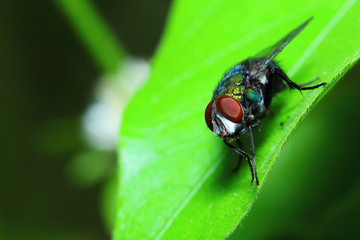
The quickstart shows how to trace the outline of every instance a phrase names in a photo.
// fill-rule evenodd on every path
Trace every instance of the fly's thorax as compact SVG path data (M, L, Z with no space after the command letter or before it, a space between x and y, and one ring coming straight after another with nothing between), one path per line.
M240 102L244 99L244 94L246 89L245 86L241 85L230 85L225 92L224 95L230 96L234 98Z
M267 85L269 83L268 76L268 69L265 69L264 71L260 73L258 79L259 83L263 85Z
M244 70L245 66L244 66L240 64L240 65L235 66L232 68L226 73L218 84L215 90L213 95L213 99L215 99L223 95L233 96L235 98L240 98L241 92L242 91L241 86L244 86L245 71Z
M241 102L242 107L243 105L244 111L244 118L243 123L244 127L254 126L257 122L267 115L268 111L268 109L265 105L264 96L264 87L261 85L250 85L244 90L243 94L243 98Z
M245 94L246 98L252 103L257 104L261 104L263 102L263 98L261 90L256 91L255 89L249 88L250 89L246 89Z

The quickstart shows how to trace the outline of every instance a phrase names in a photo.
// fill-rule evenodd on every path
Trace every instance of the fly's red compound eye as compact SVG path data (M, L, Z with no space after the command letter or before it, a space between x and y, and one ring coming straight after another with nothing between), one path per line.
M241 104L235 99L229 96L220 96L216 101L216 105L217 109L221 114L224 117L232 122L237 123L239 123L243 118L244 113Z
M211 101L207 106L205 112L205 120L207 125L211 131L213 131L212 118L211 120L212 110L213 102L215 101Z

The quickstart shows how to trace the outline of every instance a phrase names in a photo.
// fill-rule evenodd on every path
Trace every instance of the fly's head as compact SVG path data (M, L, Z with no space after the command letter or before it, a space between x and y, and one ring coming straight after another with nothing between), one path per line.
M205 112L205 120L209 129L219 136L223 138L231 138L235 135L239 133L239 131L242 127L242 122L244 118L244 112L243 107L240 102L231 96L223 95L211 101L207 106Z

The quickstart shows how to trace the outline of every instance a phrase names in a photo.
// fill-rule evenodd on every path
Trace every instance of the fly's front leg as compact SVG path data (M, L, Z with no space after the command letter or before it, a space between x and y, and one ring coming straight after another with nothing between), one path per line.
M257 176L255 175L254 174L254 169L253 162L251 160L250 156L244 151L239 148L234 146L231 144L225 139L224 138L224 143L237 153L241 156L245 158L248 162L252 175L252 179L251 183L253 183L255 178L256 178L257 181ZM255 182L257 182L257 186L258 185L258 181ZM255 172L256 174L256 169Z
M256 156L254 140L252 132L252 128L250 127L249 126L248 131L250 140L251 154L252 156L250 160L252 162L251 165L253 166L252 170L253 168L252 174L253 178L251 183L253 183L255 177L256 185L259 185L259 182L257 174L256 163Z
M327 83L324 82L313 86L307 87L305 87L312 83L318 80L318 78L315 79L315 80L308 82L310 83L304 83L306 84L299 85L289 79L289 77L279 68L278 67L275 71L277 76L278 76L288 84L290 88L294 88L300 90L312 90L318 88L322 86L325 86Z
M243 156L241 155L239 155L239 160L238 158L237 164L233 170L233 172L237 172L239 169L240 168ZM240 149L242 149L242 141L241 143L240 139L237 139L236 141Z

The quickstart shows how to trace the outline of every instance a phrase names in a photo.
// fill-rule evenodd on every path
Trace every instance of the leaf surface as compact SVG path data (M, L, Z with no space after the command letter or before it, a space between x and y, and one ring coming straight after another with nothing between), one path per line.
M223 239L230 234L251 208L275 160L284 144L296 127L315 105L336 83L340 78L359 58L359 45L360 31L358 17L360 6L357 1L264 1L198 1L182 0L174 4L166 31L154 61L151 78L146 85L133 99L126 110L119 146L119 191L117 215L114 235L114 239ZM292 41L276 59L294 82L301 84L318 77L329 84L325 88L304 92L302 96L298 91L285 91L276 96L272 104L270 115L264 120L259 132L255 131L255 140L257 151L257 163L260 187L250 186L251 174L245 162L237 173L231 173L238 157L207 129L204 119L204 110L218 81L226 70L248 57L273 44L311 16L315 18L298 37ZM248 139L245 134L242 140L247 143Z

